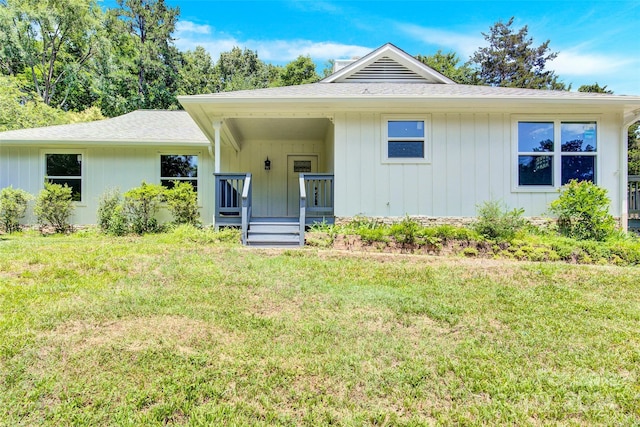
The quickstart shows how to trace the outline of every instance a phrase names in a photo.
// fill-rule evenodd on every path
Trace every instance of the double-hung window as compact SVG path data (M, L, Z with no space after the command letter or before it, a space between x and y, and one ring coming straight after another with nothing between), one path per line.
M383 122L383 158L385 162L392 163L407 163L426 162L428 158L428 118L419 118L399 116L385 116Z
M83 186L83 166L82 168L83 154L79 152L64 151L66 152L44 152L45 172L45 179L50 183L65 185L72 189L72 200L78 202L82 202Z
M160 173L161 185L167 188L173 188L174 182L178 181L183 182L189 182L197 192L198 184L198 155L160 155Z
M597 153L598 141L597 122L593 121L555 120L542 120L538 121L518 121L516 130L517 148L517 187L522 188L556 188L565 184L572 180L596 182L597 178Z

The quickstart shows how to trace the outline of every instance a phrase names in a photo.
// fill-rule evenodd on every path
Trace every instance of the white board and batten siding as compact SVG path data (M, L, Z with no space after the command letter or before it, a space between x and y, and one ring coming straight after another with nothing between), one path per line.
M44 164L44 154L48 152L54 153L63 150L82 154L83 181L82 202L77 202L71 222L75 224L97 224L96 215L100 196L107 190L117 188L123 193L132 188L140 186L143 181L156 184L160 184L160 158L161 154L186 155L198 155L198 195L202 221L206 224L210 223L213 215L213 162L206 150L189 148L179 149L175 147L114 147L60 146L53 147L17 146L0 146L0 188L11 186L22 189L36 196L42 190L45 175ZM166 209L162 208L158 218L163 222L171 219ZM36 220L31 209L23 222L34 224Z
M327 166L327 159L333 156L327 153L327 149L332 147L332 138L328 137L324 140L251 140L243 141L239 152L228 146L223 146L221 152L222 172L252 173L252 216L257 217L283 217L288 215L287 210L288 201L287 186L287 168L289 156L303 155L316 156L319 172L331 172L331 167ZM263 164L268 157L271 163L271 169L266 171Z
M468 113L444 112L431 112L423 114L430 124L427 134L428 163L386 163L382 157L385 142L382 127L384 114L372 112L344 112L335 115L335 213L337 217L352 217L358 215L374 217L401 217L407 214L432 217L476 217L478 205L491 200L503 201L509 208L525 208L525 216L540 216L548 212L549 203L558 196L557 190L531 191L516 187L517 153L512 129L515 115L509 113L491 112ZM617 116L602 114L598 116L597 183L606 188L612 201L610 210L614 216L620 216L619 161L620 128ZM584 120L577 116L557 114L560 119ZM410 114L415 117L421 114Z

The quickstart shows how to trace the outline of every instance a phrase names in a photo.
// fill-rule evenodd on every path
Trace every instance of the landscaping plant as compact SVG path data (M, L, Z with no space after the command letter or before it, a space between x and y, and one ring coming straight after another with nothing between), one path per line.
M615 234L615 220L609 212L610 199L607 195L607 190L587 181L572 180L561 188L559 198L553 201L550 206L550 211L558 216L558 225L559 231L562 235L580 240L595 240L602 241Z
M28 201L33 198L30 194L23 190L19 189L14 189L11 185L1 190L0 193L0 225L6 233L11 233L20 230L20 219L24 218L27 208Z
M45 182L44 189L38 194L34 211L41 226L52 226L57 233L67 232L71 228L69 220L74 210L74 206L72 198L72 188L66 185L63 185Z
M173 216L175 224L184 224L199 225L200 219L197 203L197 193L190 182L174 181L172 188L165 191L165 198L167 205Z
M518 231L522 230L527 224L527 220L523 218L524 209L518 209L508 210L505 204L498 201L486 201L478 207L478 217L472 227L476 232L487 239L501 241L509 241L513 239Z
M152 232L157 232L159 228L158 222L155 216L164 197L164 187L158 184L148 184L143 181L141 186L132 189L124 193L124 204L123 206L124 214L131 227L131 231L138 234L142 234Z

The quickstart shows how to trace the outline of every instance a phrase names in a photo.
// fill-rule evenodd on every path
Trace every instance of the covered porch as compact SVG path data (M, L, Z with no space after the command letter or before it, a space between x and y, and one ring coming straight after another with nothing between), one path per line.
M305 227L316 222L334 223L334 178L333 173L334 127L331 119L326 117L310 117L306 115L302 117L230 117L214 122L213 155L215 163L214 208L213 222L216 228L223 226L236 226L242 229L243 244L269 246L303 245Z

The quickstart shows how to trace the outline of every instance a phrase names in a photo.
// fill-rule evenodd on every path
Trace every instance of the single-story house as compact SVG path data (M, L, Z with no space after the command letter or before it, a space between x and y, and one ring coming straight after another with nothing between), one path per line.
M590 180L607 189L612 202L611 213L625 225L627 214L627 126L640 119L640 96L634 96L462 85L456 83L389 43L357 60L336 62L336 72L318 83L293 86L179 97L185 112L140 111L98 122L13 131L0 133L0 188L11 185L37 194L46 179L75 186L78 202L74 222L82 224L95 223L98 197L108 188L117 187L124 191L145 181L167 184L173 179L187 180L196 185L204 224L243 226L245 243L302 241L305 223L362 216L375 217L472 218L481 202L499 199L511 208L523 208L529 218L543 215L563 184L574 178Z

